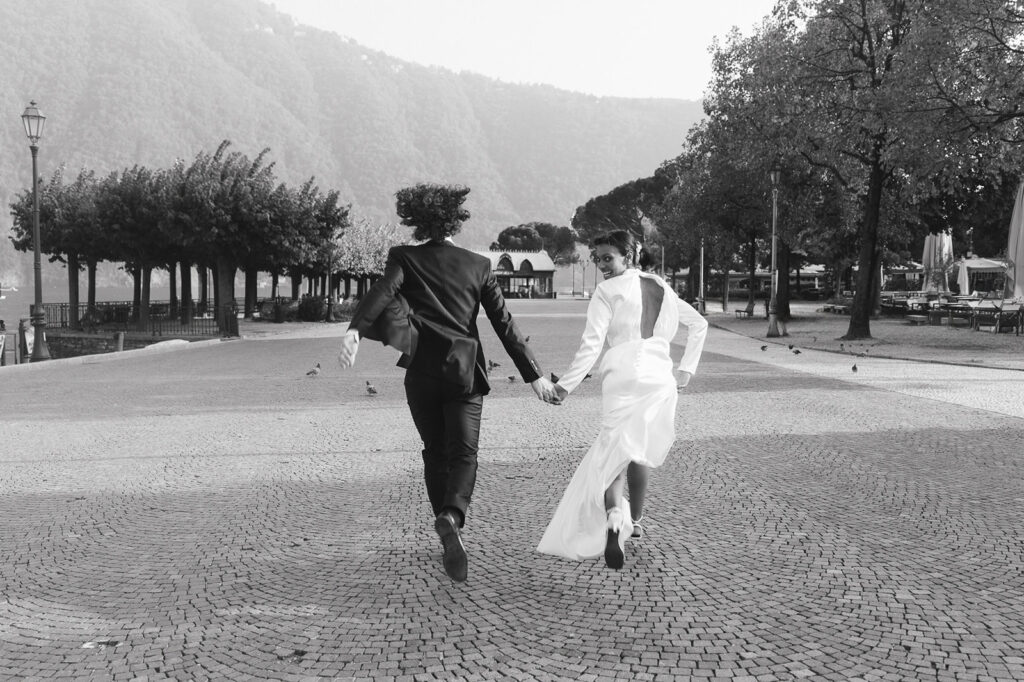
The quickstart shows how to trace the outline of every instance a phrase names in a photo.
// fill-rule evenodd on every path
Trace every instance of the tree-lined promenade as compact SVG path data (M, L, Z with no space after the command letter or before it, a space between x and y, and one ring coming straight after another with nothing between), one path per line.
M70 313L78 315L80 269L88 272L87 303L95 307L96 272L99 262L119 262L133 277L139 329L147 328L152 270L165 268L170 276L171 302L185 324L193 317L192 267L199 269L200 302L208 302L206 270L212 271L215 284L212 302L220 315L234 315L234 279L239 268L245 273L245 314L250 316L256 303L257 272L271 273L275 295L280 274L292 277L292 298L297 298L302 278L310 279L315 291L327 296L342 276L364 280L381 271L387 249L405 238L394 225L376 225L350 219L350 205L342 204L338 190L322 190L312 177L297 188L277 182L268 149L251 159L224 142L213 153L200 152L190 164L180 161L162 170L137 165L99 178L94 171L83 169L71 180L59 168L48 181L40 183L41 251L67 266ZM32 249L32 194L26 190L12 203L14 243L21 250Z
M771 258L771 169L781 174L778 234L780 315L788 316L789 273L807 262L827 264L831 289L852 288L855 292L847 339L870 337L870 319L880 288L879 267L920 258L919 246L926 233L951 230L957 254L971 250L989 257L1004 252L1014 194L1022 176L1024 69L1024 16L1018 3L999 0L952 0L934 3L911 0L785 0L748 37L734 32L713 46L714 77L705 96L706 119L690 131L681 154L662 165L651 177L634 180L584 204L572 221L582 238L616 226L647 234L671 266L695 265L703 245L708 271L744 270L753 274Z

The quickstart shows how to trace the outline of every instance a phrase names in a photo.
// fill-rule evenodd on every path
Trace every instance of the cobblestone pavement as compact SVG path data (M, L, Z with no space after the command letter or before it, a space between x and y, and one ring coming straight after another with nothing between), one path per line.
M1021 475L1024 373L793 351L712 329L700 371L679 401L679 439L665 466L653 473L644 540L628 546L625 570L609 571L601 561L567 562L532 551L568 478L597 431L600 387L588 381L561 407L543 405L521 381L509 382L511 363L488 335L488 355L501 363L486 403L478 485L465 535L470 558L470 580L458 585L445 578L422 484L416 435L408 418L394 351L364 342L358 365L347 373L337 369L331 327L311 332L0 370L0 679L548 680L1024 680L1024 486ZM559 373L567 366L583 326L583 303L526 301L514 307L544 367ZM304 375L316 361L324 366L318 377Z

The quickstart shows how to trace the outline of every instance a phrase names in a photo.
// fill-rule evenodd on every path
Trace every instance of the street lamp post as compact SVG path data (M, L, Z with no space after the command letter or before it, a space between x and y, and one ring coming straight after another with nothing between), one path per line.
M31 320L34 330L34 336L31 363L51 359L44 337L46 324L45 313L42 304L42 284L39 216L38 175L37 166L38 142L41 138L46 117L41 114L33 100L21 116L30 144L32 159L34 275L34 303L31 314Z
M781 334L777 311L777 296L778 282L777 259L777 226L778 208L777 204L779 184L781 175L781 169L776 163L769 172L772 185L772 228L771 251L771 272L769 312L769 322L767 337L771 338L785 335L784 330Z
M698 311L702 314L706 314L705 290L704 273L705 269L704 262L704 237L701 237L699 265L700 269L699 274L699 286Z

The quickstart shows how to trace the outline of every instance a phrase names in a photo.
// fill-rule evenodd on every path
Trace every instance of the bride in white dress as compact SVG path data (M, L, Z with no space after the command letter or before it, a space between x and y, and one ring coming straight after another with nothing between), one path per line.
M598 370L602 388L602 424L599 436L579 464L539 544L538 551L575 560L595 558L603 553L608 566L617 569L623 567L625 538L634 534L634 522L641 520L642 508L631 510L624 494L627 467L630 472L630 498L641 508L648 467L660 467L675 439L674 423L678 389L686 385L696 369L706 337L708 322L692 307L677 297L661 278L634 269L638 248L630 232L621 229L594 240L594 261L606 278L596 288L587 312L586 327L573 362L555 386L561 398L572 392L591 370L607 340L608 348ZM679 378L674 377L670 348L681 323L687 330L685 350L678 366Z

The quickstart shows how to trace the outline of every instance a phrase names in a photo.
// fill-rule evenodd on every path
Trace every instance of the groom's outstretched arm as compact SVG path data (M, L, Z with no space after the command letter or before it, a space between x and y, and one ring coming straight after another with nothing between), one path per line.
M481 304L496 334L526 383L532 383L542 376L541 369L527 343L514 321L508 309L499 286L488 266L481 292Z

